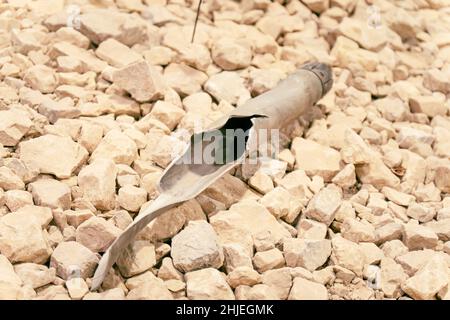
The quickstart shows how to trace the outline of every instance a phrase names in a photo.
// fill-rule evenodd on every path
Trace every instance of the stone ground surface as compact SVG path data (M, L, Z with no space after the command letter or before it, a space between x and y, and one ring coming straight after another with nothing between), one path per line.
M450 233L450 5L447 0L282 0L204 1L194 44L190 44L197 1L185 0L5 0L0 5L0 299L449 299ZM196 198L166 213L146 227L133 244L124 252L98 292L88 292L92 276L101 255L138 213L157 197L156 181L187 134L203 128L253 96L264 93L308 60L332 64L335 80L332 91L309 113L282 130L283 149L278 157L259 167L244 165L231 172Z

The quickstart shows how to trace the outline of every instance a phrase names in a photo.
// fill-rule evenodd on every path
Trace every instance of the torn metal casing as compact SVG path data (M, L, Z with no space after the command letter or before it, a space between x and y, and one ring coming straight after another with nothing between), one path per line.
M138 233L149 223L165 211L183 202L195 197L231 169L241 163L254 146L254 139L259 129L279 129L300 116L310 108L330 90L332 85L332 73L329 66L319 63L311 63L305 65L282 81L273 89L250 100L235 109L227 116L219 120L211 126L210 130L194 135L191 143L182 155L176 159L165 169L158 183L160 194L123 232L112 244L104 254L93 277L91 290L96 290L101 284L122 251L133 241ZM222 164L212 163L203 163L197 164L186 161L186 157L191 155L196 146L194 142L205 144L209 143L202 139L194 139L200 135L204 135L209 132L226 129L239 129L240 125L249 128L249 134L244 151L231 161Z

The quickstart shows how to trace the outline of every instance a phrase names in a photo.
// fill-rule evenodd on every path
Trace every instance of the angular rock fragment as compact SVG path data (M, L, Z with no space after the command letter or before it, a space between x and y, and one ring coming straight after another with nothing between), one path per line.
M158 99L163 97L163 93L164 87L161 76L156 71L153 66L148 65L145 61L141 61L126 66L114 72L113 77L113 83L130 93L133 98L139 102L144 102Z
M250 98L250 93L244 85L243 80L236 72L225 71L214 75L209 78L204 85L204 89L216 99L219 101L224 100L231 104L241 104Z
M290 237L289 232L280 224L276 220L265 207L252 200L245 200L230 207L229 211L221 211L210 218L210 222L219 237L221 244L230 243L238 243L242 245L249 251L253 251L253 243L252 236L265 231L270 231L277 244L280 240L286 237ZM253 222L258 220L258 225Z
M35 65L27 70L24 76L24 80L31 88L39 91L42 93L52 93L56 88L58 83L57 80L56 75L53 69L44 65Z
M185 114L185 112L180 108L168 102L161 101L157 101L154 105L150 114L154 118L160 121L166 125L172 131L178 124Z
M48 134L43 136L19 143L19 156L26 166L37 169L42 173L54 174L57 178L68 178L79 168L84 164L88 157L88 152L81 146L74 142L69 137L61 137Z
M214 42L211 53L213 61L220 67L224 70L230 71L244 68L249 66L251 61L252 56L252 52L250 46L245 42L234 39L225 38L221 38Z
M258 252L255 255L253 259L253 263L257 271L261 273L271 269L275 269L284 266L285 260L280 250L276 248L270 250Z
M407 276L400 265L396 263L393 259L389 258L384 258L381 262L381 289L387 297L398 298L401 294L401 286L407 278Z
M185 275L186 281L186 290L188 299L199 300L203 299L210 300L234 300L235 298L233 292L225 279L225 276L217 270L212 268L208 268L190 272Z
M174 266L179 270L183 272L188 272L211 267L217 269L222 266L224 259L223 251L219 244L219 240L214 230L209 223L202 221L190 221L186 228L185 228L172 239L172 245L171 254Z
M314 196L308 204L305 213L307 217L323 223L327 225L327 226L331 224L335 216L336 211L339 207L341 203L342 199L342 194L341 190L337 187L333 185L329 185Z
M227 281L229 285L233 288L235 288L241 285L253 286L261 282L261 276L259 273L252 269L248 267L238 267L227 275Z
M144 272L152 267L156 264L155 249L154 245L148 241L142 240L138 240L129 245L121 254L116 263L120 271L123 276L128 278Z
M438 237L435 232L431 229L427 227L420 225L416 225L409 223L404 226L403 233L403 241L406 246L411 250L426 249L434 249L438 242Z
M429 300L434 299L437 293L448 285L449 281L448 270L448 264L442 256L437 254L412 277L405 281L402 285L402 290L406 292L410 296L415 299L422 300Z
M346 218L343 222L341 228L341 233L342 237L346 239L357 243L362 242L371 242L375 241L376 237L375 232L375 228L371 224L364 221L359 221L355 219L351 218Z
M321 284L299 277L296 277L293 281L293 285L290 292L288 300L328 300L329 298L327 290L325 286Z
M21 178L15 174L12 170L5 166L1 167L0 168L0 188L7 191L10 190L19 190L24 189L25 185Z
M145 283L130 291L127 296L127 300L172 300L173 296L167 288L163 281L157 278L155 278L151 283Z
M191 67L183 64L171 63L164 69L164 73L163 77L165 82L168 86L172 88L182 97L196 93L200 91L202 86L208 78L206 74Z
M331 254L331 243L329 240L291 239L285 239L283 246L283 250L287 267L303 267L310 271L314 271L326 262Z
M95 53L101 59L107 62L112 66L117 68L121 68L136 62L142 60L142 56L137 53L129 48L125 45L118 41L112 38L102 41L98 47Z
M318 175L324 178L324 182L328 182L340 171L340 161L341 157L338 151L328 147L324 146L312 141L301 138L294 138L291 148L296 159L295 166L296 168L304 170L309 176Z
M140 18L112 10L102 9L96 9L82 14L79 18L80 20L80 31L94 43L98 44L109 38L113 38L121 42L126 45L131 46L146 39L146 35L147 29L144 21Z
M91 202L97 209L104 210L112 210L115 206L116 175L117 171L116 166L112 160L100 159L95 161L81 170L78 176L78 184L83 192L83 196Z
M80 243L89 249L94 252L105 252L114 240L119 236L122 231L111 223L102 218L97 217L93 217L80 224L76 230L76 241Z
M300 238L305 239L318 240L325 239L327 231L327 226L324 224L313 220L307 219L300 219L297 225L297 233L298 231L297 237Z
M41 179L28 185L31 193L33 197L34 203L39 206L49 207L54 209L59 208L66 210L70 208L71 200L71 191L69 187L65 184L56 180L52 179Z
M60 243L53 252L50 261L50 266L56 269L56 274L63 279L67 279L72 276L75 275L85 279L92 276L99 261L99 258L90 250L78 242L72 241Z
M335 259L338 265L348 269L352 271L357 275L362 275L365 259L364 254L360 248L357 244L351 241L345 239L339 236L337 236L331 240L332 244L332 259Z
M9 259L12 263L27 262L41 264L47 261L52 251L48 241L46 232L42 230L42 225L40 220L33 216L20 213L14 212L0 218L0 252Z
M44 286L51 283L56 280L56 270L52 268L48 268L45 266L33 263L22 263L14 265L14 270L25 285L30 285L34 289Z
M0 111L0 143L4 146L13 146L17 145L24 135L31 129L32 123L26 113L19 110L13 109L8 110L4 110Z
M143 204L147 201L147 191L141 188L136 187L128 185L119 189L118 196L117 200L120 206L126 210L133 212L138 212Z

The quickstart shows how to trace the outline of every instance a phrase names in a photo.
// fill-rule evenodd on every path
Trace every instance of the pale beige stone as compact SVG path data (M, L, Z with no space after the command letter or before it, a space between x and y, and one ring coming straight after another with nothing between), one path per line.
M310 271L313 271L322 266L328 259L331 254L331 244L330 240L293 239L285 239L283 246L284 255L287 267L303 267Z
M293 277L291 274L290 268L281 268L277 269L269 270L262 274L262 283L269 286L270 292L274 292L278 299L284 300L288 297L290 290L292 286L292 281Z
M263 284L257 284L252 287L243 285L239 286L235 289L236 300L274 300L278 299L278 296L270 291L270 286Z
M407 247L411 250L415 250L427 248L430 249L434 249L438 242L438 237L434 231L430 228L420 225L416 225L409 223L404 226L403 233L403 241Z
M389 258L384 258L381 262L381 285L380 283L381 289L387 297L394 298L398 298L401 294L401 286L408 277L401 266L394 261L393 259Z
M9 190L4 193L4 200L3 198L4 203L8 209L12 212L16 211L25 206L29 205L33 205L33 199L31 193L21 190Z
M400 192L392 188L388 187L383 187L381 191L386 197L389 201L390 200L399 205L406 206L410 205L415 199L415 197L402 192Z
M12 263L22 262L26 262L42 264L46 262L51 254L52 250L48 242L47 235L42 229L41 221L34 216L28 216L27 214L14 212L0 218L0 252L8 258Z
M333 177L332 182L342 188L349 188L355 185L356 181L355 166L352 164L347 164L342 170Z
M261 273L271 269L279 268L285 265L285 260L282 253L279 249L275 248L267 251L257 252L253 258L253 263L257 271Z
M111 38L104 41L100 44L95 52L98 57L103 60L107 62L114 67L121 68L133 63L137 62L142 59L142 56L117 40Z
M212 76L207 80L204 86L205 91L206 91L219 101L224 100L231 104L237 104L239 105L251 98L250 97L250 93L244 85L244 80L235 72L226 71L219 73Z
M327 290L325 286L321 284L311 281L305 279L300 277L296 277L293 281L293 285L289 294L288 300L328 300L329 298Z
M163 97L163 93L164 87L162 78L154 68L155 67L149 65L144 61L137 62L124 67L114 72L113 77L114 84L130 93L133 98L139 102L143 102L147 101L156 100Z
M280 81L280 80L284 78L284 74L277 69L256 69L251 71L249 75L250 79L249 79L251 90L252 95L255 96L259 95L275 87ZM289 149L284 149L287 150Z
M443 93L447 93L450 92L449 77L444 71L435 68L429 70L424 73L423 79L423 83L424 87L429 89L432 91L439 91Z
M53 252L50 262L50 266L56 269L56 273L60 278L66 279L75 274L85 279L92 276L99 261L99 258L90 250L78 242L72 241L60 243Z
M290 237L290 233L280 224L276 220L275 218L265 207L253 200L244 200L230 207L229 211L221 211L210 218L210 222L219 237L221 244L232 243L239 243L250 252L253 250L253 243L252 236L264 231L270 231L275 240L275 243L279 243L284 237ZM253 221L258 221L257 225Z
M233 292L225 279L225 275L213 268L208 268L190 272L185 275L187 296L189 299L196 300L202 299L209 300L234 300L235 298Z
M288 191L281 187L277 187L269 191L258 201L263 205L277 218L280 218L288 215L291 210L291 202L293 201L293 197L291 195Z
M120 164L125 164L130 165L138 157L137 152L137 148L136 144L133 140L123 133L117 130L112 130L106 134L92 154L90 161L91 163L96 160L105 158L114 160L115 163Z
M114 240L120 235L121 231L120 229L116 227L111 223L102 218L97 217L93 217L80 224L76 230L76 241L80 243L88 248L94 252L105 252Z
M200 91L203 84L208 80L208 76L203 72L195 69L189 66L183 64L171 63L164 69L164 73L163 77L167 86L173 88L176 92L182 96L190 95L196 93Z
M163 101L157 101L154 105L150 113L151 116L165 124L172 131L179 123L185 114L185 112L180 108L171 103Z
M313 220L307 219L301 219L298 221L297 228L297 233L298 231L297 237L300 238L305 239L318 240L325 239L327 231L327 226L324 224Z
M24 80L31 88L39 91L43 93L52 93L56 88L58 84L56 74L53 69L44 65L35 65L27 70L24 76Z
M296 168L304 170L309 175L318 175L324 178L327 183L340 171L340 156L339 152L331 148L324 146L312 141L301 138L295 138L292 143L291 149L296 159L295 166Z
M337 262L336 264L352 271L358 276L362 275L364 265L365 261L365 257L363 252L359 246L355 243L351 241L345 239L340 236L336 236L331 240L332 244L332 261L333 259Z
M371 224L366 221L359 221L355 219L351 218L346 218L343 222L341 226L341 233L342 237L346 239L357 243L362 242L374 242L376 238L375 229Z
M385 256L394 259L398 256L404 254L408 252L408 249L400 240L396 239L387 242L382 245L382 249Z
M259 192L263 194L269 193L270 191L274 189L273 181L272 180L268 175L263 172L259 170L248 180L248 184L252 187Z
M86 283L84 279L80 278L71 278L65 282L65 285L71 298L74 300L79 300L83 298L89 291L88 285Z
M401 148L410 148L416 144L421 143L426 145L430 145L434 142L435 138L433 135L424 131L412 128L406 127L402 127L399 131L397 137L397 141Z
M150 48L150 49L143 52L144 59L149 63L153 65L166 65L170 64L173 60L175 58L176 54L174 51L169 48L161 46L154 46Z
M435 251L427 249L423 250L419 250L411 251L407 253L400 255L395 258L395 261L401 265L406 273L411 277L420 269L427 263L431 260L436 253Z
M53 268L49 268L45 266L33 263L22 263L14 265L14 270L19 277L22 281L24 285L28 285L35 289L44 286L53 282L56 280L56 270Z
M52 179L41 179L37 181L29 184L29 189L33 197L34 203L39 206L43 206L53 208L60 208L66 210L70 208L71 200L71 191L69 187L65 184L56 180Z
M127 300L171 300L174 298L164 283L161 279L156 278L151 282L142 284L142 285L130 291L127 296Z
M261 282L261 275L257 272L251 268L243 266L244 267L239 267L235 269L227 275L227 281L231 288L235 288L241 285L253 286Z
M368 242L362 242L358 244L360 245L359 246L365 256L365 264L377 264L384 258L384 254L383 252L376 244Z
M98 159L81 170L78 176L78 184L83 192L83 196L93 204L97 209L104 210L110 210L114 208L115 204L116 176L117 169L113 161L108 159Z
M409 98L409 105L412 112L423 113L430 117L434 117L438 115L446 116L447 110L445 103L445 96L443 95L436 94L429 96L417 96Z
M118 196L117 200L120 206L126 210L133 212L138 212L143 204L147 201L147 191L141 188L136 187L129 185L123 186L125 187L120 188L118 192Z
M158 270L158 278L160 278L164 280L173 280L171 279L178 280L183 280L184 278L183 274L176 269L171 258L170 257L166 257L162 260L160 268Z
M251 253L246 252L244 247L237 243L229 243L223 245L224 258L224 264L226 272L231 272L235 269L242 266L247 267L253 268Z
M435 209L432 207L427 206L422 204L412 203L412 204L408 206L406 213L408 216L423 223L431 220L435 217L436 213Z
M210 267L219 269L222 266L224 259L223 251L219 244L219 240L214 230L209 223L202 221L191 221L182 231L173 237L172 242L171 256L172 256L174 266L179 270L183 272L187 272Z
M252 52L250 46L246 42L228 38L221 38L216 41L212 45L211 55L214 62L215 63L224 70L230 71L244 68L249 66L251 61L252 56Z
M339 207L341 203L342 199L342 191L337 187L333 185L329 185L320 191L312 198L307 207L305 213L307 217L323 223L327 225L327 226L331 224L335 216L336 211Z
M376 242L379 244L385 243L385 242L398 239L401 239L402 235L403 227L402 225L398 223L392 222L393 223L388 223L380 227L375 230L376 238Z
M405 281L402 285L402 290L406 292L410 296L415 299L422 300L434 300L437 293L448 285L449 281L448 270L448 265L444 258L440 255L436 255L412 277Z
M109 38L113 38L129 46L139 43L147 38L146 34L147 30L145 22L141 19L135 16L113 10L101 9L95 9L80 15L80 31L94 43L98 44Z
M450 240L450 219L446 218L438 221L434 221L434 220L427 223L426 224L425 226L429 228L435 232L439 239L443 241L447 241Z
M5 166L1 167L0 168L0 188L1 188L6 191L11 190L20 190L24 189L25 185L21 178L14 173L11 169Z
M68 178L79 168L84 164L88 157L88 153L85 148L74 142L69 137L61 137L48 134L43 136L26 141L19 144L20 151L19 152L20 158L27 167L39 169L38 170L42 173L54 174L57 178Z
M30 129L32 125L32 123L27 114L18 109L11 109L9 110L4 110L0 111L0 143L4 146L15 146Z
M131 277L144 272L152 267L156 264L155 249L154 245L148 241L142 240L137 240L130 244L121 254L116 263L121 273L125 277Z
M23 281L22 277L18 274L17 275L17 270L15 270L13 266L8 259L8 258L3 255L0 255L0 283L6 283L20 287L23 283Z

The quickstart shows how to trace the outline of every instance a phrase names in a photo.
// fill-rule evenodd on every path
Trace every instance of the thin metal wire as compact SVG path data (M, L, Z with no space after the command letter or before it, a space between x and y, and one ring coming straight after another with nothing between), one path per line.
M194 42L195 32L196 34L196 29L200 13L201 5L203 0L199 0L199 4L198 4L196 16L193 32L191 40L191 44L192 43Z

